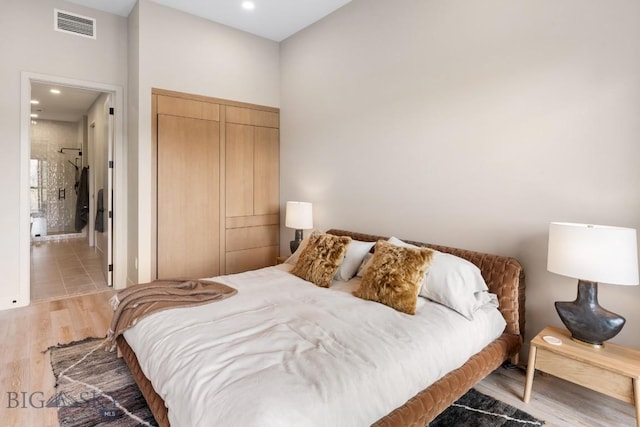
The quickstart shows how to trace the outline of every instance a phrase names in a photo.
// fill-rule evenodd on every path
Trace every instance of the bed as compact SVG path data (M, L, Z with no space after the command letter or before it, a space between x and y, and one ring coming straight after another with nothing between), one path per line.
M327 333L331 326L324 327L318 334L329 335L329 343L321 344L325 358L339 354L342 358L339 365L334 365L338 385L326 388L312 370L308 371L291 357L276 356L279 363L266 364L274 368L258 370L250 376L261 380L245 384L219 374L237 365L240 372L263 362L226 364L218 361L227 358L232 361L232 355L215 353L225 345L216 345L208 357L214 354L216 363L225 368L210 377L222 382L226 388L236 387L242 392L249 388L258 391L259 395L251 398L250 409L242 410L235 400L229 401L220 398L230 410L247 418L263 416L262 425L304 425L306 420L296 418L295 410L290 410L292 418L270 422L274 412L286 412L273 397L281 391L282 385L272 386L271 382L283 377L288 378L293 391L286 399L301 408L302 414L312 414L316 411L325 412L326 416L307 425L359 425L370 424L378 426L424 426L483 378L509 359L513 362L517 361L524 334L524 272L518 261L513 258L411 241L406 242L417 246L430 248L468 260L479 268L489 291L497 296L501 326L495 337L485 344L474 343L476 333L470 330L470 335L457 341L465 344L472 353L462 361L456 362L458 366L444 373L427 365L425 372L419 371L425 363L412 365L411 370L417 375L409 375L403 381L402 393L412 393L400 398L392 394L381 396L396 385L385 387L384 384L392 384L395 377L403 375L401 366L396 373L393 366L381 370L379 366L374 366L370 372L361 375L368 376L365 382L339 380L359 364L365 367L379 363L368 359L371 342L363 341L352 349L343 349L340 343L360 339L348 331L342 331L345 319L356 323L358 318L366 318L366 323L381 331L386 326L375 322L406 322L407 315L389 314L391 320L382 320L391 310L369 301L357 301L351 294L350 282L336 286L336 290L317 289L313 284L303 288L300 280L294 285L287 283L289 267L278 266L252 272L216 278L238 289L238 294L227 301L215 303L211 310L218 312L219 316L227 318L239 315L230 308L238 304L250 305L248 298L256 302L262 298L268 302L260 306L247 307L248 311L259 311L273 308L267 318L272 320L275 329L271 330L270 340L284 346L292 346L284 340L279 340L279 319L291 319L298 314L290 314L284 309L288 300L294 306L305 301L310 302L307 315L315 322L314 315L341 326L340 331ZM178 402L171 392L175 379L165 379L165 371L169 372L173 370L183 376L180 369L192 364L196 365L197 353L188 353L189 344L169 344L160 351L148 350L160 340L163 344L170 339L154 335L159 328L144 319L138 325L117 338L118 348L132 373L159 425L168 427L171 418L162 396L170 396L174 403L170 411L185 412L185 406L190 401ZM224 323L220 318L210 319L210 310L202 308L196 309L177 309L165 315L164 322L176 324L186 317L190 319L180 330L176 329L175 335L188 335L183 332L209 323L216 327L204 329L208 334L215 328L215 333L224 334L225 328L232 328L228 335L238 339L239 327ZM262 277L277 284L286 298L280 301L267 292L266 286L245 286L246 278L260 281ZM387 239L386 237L333 229L326 233L337 236L347 236L360 242L374 242ZM202 400L211 408L220 393L201 390L202 384L196 380L188 386L199 390L189 399ZM422 306L429 304L427 312L441 315L461 324L465 322L457 313L451 314L449 309L421 299ZM390 335L396 335L412 349L416 344L413 336L391 332L380 335L383 342ZM195 409L184 416L189 420L174 424L196 425L206 414L200 414ZM339 410L328 411L321 405L316 405L313 399L321 400L325 398L338 403ZM305 342L295 344L295 350L290 354L313 354L313 348L302 348L312 339L305 337ZM176 354L175 358L189 361L173 368L165 368L168 353ZM307 398L300 384L295 381L299 377L307 380L316 394ZM287 327L295 330L297 335L308 334L308 320L303 326ZM497 326L491 310L487 310L486 322ZM297 287L304 290L300 295L289 294L290 288ZM372 393L366 389L380 387L379 392ZM251 346L252 341L242 340L243 346ZM367 335L367 329L359 325L362 335ZM251 353L253 358L261 352L254 349ZM312 358L304 363L313 364L317 359ZM385 358L396 358L396 354L390 353ZM181 391L174 393L178 398L185 393ZM334 306L342 309L330 312L330 308ZM265 336L256 333L256 341ZM445 359L454 359L456 351ZM376 378L382 386L374 386ZM158 360L149 360L157 353ZM179 310L191 310L188 315ZM425 378L435 375L435 380ZM353 406L363 406L356 411ZM267 358L274 356L265 352ZM256 318L252 313L251 318L254 322ZM150 372L151 381L145 371ZM263 400L269 404L258 404ZM414 317L420 318L420 311ZM339 392L339 398L332 397ZM421 386L423 379L427 385ZM339 319L343 312L345 318ZM317 312L309 314L315 308ZM253 325L255 334L257 325ZM137 360L139 355L143 363ZM138 347L138 355L134 350Z

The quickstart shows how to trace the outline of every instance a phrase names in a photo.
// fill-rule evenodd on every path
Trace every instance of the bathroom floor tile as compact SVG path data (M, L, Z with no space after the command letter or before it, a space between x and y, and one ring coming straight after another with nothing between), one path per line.
M95 271L89 271L88 273L92 280L96 283L106 282L106 279L102 270L99 270Z
M87 273L85 269L81 266L74 266L72 267L61 267L60 269L60 273L64 280L65 279L71 277L73 277L83 275L87 275Z
M33 291L34 288L57 287L64 287L64 283L60 277L51 277L49 278L33 280L32 278L31 283L31 290Z
M93 285L93 281L90 276L86 274L73 276L63 278L65 288L69 289L75 287L87 285Z
M102 269L103 263L100 252L88 246L85 239L69 239L68 240L32 242L31 251L31 296L32 300L52 299L68 295L75 295L107 288L106 282Z

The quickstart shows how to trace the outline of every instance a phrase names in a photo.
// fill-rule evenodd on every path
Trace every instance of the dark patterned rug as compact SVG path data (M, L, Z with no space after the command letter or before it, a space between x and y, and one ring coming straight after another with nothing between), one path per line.
M124 361L116 357L116 353L105 350L105 340L94 338L51 348L51 363L56 382L56 393L47 401L47 407L58 407L58 418L61 426L83 427L104 426L153 426L157 425Z
M107 426L111 427L150 426L157 425L124 361L116 357L116 353L105 351L105 339L90 339L50 348L52 369L56 379L56 393L47 401L47 407L58 407L58 418L61 426L80 427ZM475 427L498 426L508 427L521 426L541 426L543 422L511 406L472 389L434 420L428 427L447 427L456 426Z
M430 423L428 427L446 427L455 426L476 427L503 426L501 427L539 426L543 425L544 421L539 420L528 414L516 408L482 393L474 389L471 389Z

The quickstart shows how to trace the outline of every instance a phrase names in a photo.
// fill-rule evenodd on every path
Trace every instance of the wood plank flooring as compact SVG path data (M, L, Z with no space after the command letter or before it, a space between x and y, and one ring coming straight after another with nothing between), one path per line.
M500 367L477 385L476 389L526 412L538 418L546 421L545 426L554 427L573 427L577 426L600 427L635 427L636 423L633 405L621 401L560 379L537 371L534 379L531 399L529 403L523 403L522 398L525 381L525 368L521 366L519 370L507 370Z
M51 369L49 352L45 352L50 346L67 343L89 337L104 337L111 319L112 311L107 301L115 291L109 290L101 292L63 299L34 303L27 307L9 310L0 311L0 426L59 426L55 408L38 407L55 393L54 384L54 377Z
M30 394L35 392L33 402L36 407L41 400L45 401L55 393L49 353L44 351L51 346L67 343L89 337L104 337L112 315L108 300L113 294L112 290L102 292L37 303L27 307L0 312L0 426L58 426L56 411L52 408L32 408L28 401ZM524 370L511 371L499 368L475 387L480 391L495 397L546 421L548 427L565 427L586 426L590 427L635 426L634 407L630 405L548 375L535 375L531 403L525 404L521 399L525 381ZM19 406L15 409L16 401L9 401L10 392L17 393ZM27 403L23 405L22 392L26 393Z

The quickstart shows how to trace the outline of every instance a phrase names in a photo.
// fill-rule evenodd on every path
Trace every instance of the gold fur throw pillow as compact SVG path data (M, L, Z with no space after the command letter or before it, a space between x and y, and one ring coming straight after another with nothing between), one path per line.
M333 279L345 256L348 246L351 241L350 237L333 235L315 232L310 237L306 246L300 255L291 273L318 286L328 288L331 284Z
M409 314L415 314L418 295L424 278L433 258L433 250L426 248L407 248L396 246L384 240L380 240L376 243L374 255L370 266L364 275L359 289L352 293L357 297L384 304L398 311Z

